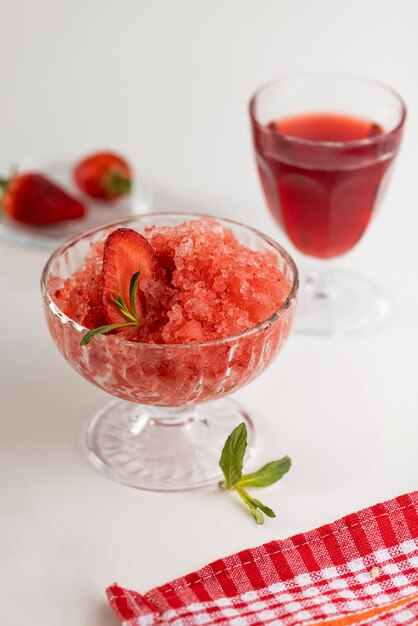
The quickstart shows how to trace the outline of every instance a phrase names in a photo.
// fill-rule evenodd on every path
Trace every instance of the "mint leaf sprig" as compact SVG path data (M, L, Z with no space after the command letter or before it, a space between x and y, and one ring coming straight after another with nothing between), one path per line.
M128 322L105 325L91 330L86 333L85 334L80 342L81 346L88 344L96 334L104 334L118 328L130 326L138 326L142 323L137 312L136 305L139 278L141 274L141 269L139 271L133 274L130 281L129 293L130 297L130 309L127 305L119 293L116 297L111 294L111 299L118 307L123 316L128 320Z
M291 464L290 458L286 456L279 460L267 463L254 473L243 475L242 473L244 456L247 445L247 430L245 422L238 425L228 437L223 448L219 463L225 478L220 484L229 490L236 490L241 499L249 509L257 524L264 524L264 518L263 513L271 518L276 517L274 511L259 500L251 496L245 489L249 487L260 488L269 486L275 483L289 471Z

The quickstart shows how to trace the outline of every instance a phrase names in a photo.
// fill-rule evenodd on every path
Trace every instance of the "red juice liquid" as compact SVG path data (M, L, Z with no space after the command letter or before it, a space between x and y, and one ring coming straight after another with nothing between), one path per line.
M320 258L328 258L341 255L350 250L362 236L376 207L389 168L395 155L401 135L383 135L383 129L372 121L337 114L313 113L273 121L264 128L254 124L253 129L257 160L263 189L272 215L283 228L296 248L305 254ZM349 143L373 137L372 142L358 143ZM336 145L322 142L349 142Z

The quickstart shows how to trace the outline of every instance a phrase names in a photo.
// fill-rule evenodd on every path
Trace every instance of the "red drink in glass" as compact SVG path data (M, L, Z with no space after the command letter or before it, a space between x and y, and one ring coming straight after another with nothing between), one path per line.
M362 77L340 74L312 73L285 77L271 82L258 90L250 101L250 113L257 164L265 197L272 215L298 250L304 254L319 259L327 259L347 253L362 237L379 203L400 144L406 111L403 101L393 90L375 81ZM378 289L354 275L339 271L330 271L324 263L303 272L296 329L308 333L339 336L363 329L381 316L383 300Z
M269 123L266 130L255 127L255 142L260 174L268 205L275 219L280 223L294 245L303 253L314 257L327 258L341 255L351 249L362 236L376 207L380 189L393 158L393 149L387 159L379 159L379 144L368 144L336 150L329 147L325 143L366 140L383 134L383 129L376 123L358 118L335 114L309 114L290 117ZM301 143L294 143L290 152L287 142L282 140L282 135L302 139ZM320 147L313 148L316 142L321 142Z

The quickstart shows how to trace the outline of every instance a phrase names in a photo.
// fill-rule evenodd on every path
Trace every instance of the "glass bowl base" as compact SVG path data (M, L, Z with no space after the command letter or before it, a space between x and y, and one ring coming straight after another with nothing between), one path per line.
M140 489L156 491L172 491L196 489L215 484L223 478L218 462L227 437L237 425L243 422L247 424L248 440L246 461L254 447L254 428L251 419L242 407L231 399L223 398L203 405L175 408L158 407L138 404L120 400L113 401L96 414L88 425L85 442L88 458L99 471L116 481Z
M296 333L334 337L343 337L348 335L366 332L380 323L386 317L389 307L386 299L378 286L363 277L347 271L341 270L307 269L301 276L301 283L294 326Z

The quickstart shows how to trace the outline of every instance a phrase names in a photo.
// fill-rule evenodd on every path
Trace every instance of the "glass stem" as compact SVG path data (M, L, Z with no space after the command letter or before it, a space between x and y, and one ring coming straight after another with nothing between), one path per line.
M195 408L192 404L191 406L173 407L167 407L149 406L149 419L159 425L173 427L183 426L197 419Z
M302 287L306 295L317 300L328 300L336 298L338 296L340 289L332 266L329 261L321 262L322 261L317 261L312 264L304 271L303 276Z

